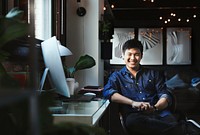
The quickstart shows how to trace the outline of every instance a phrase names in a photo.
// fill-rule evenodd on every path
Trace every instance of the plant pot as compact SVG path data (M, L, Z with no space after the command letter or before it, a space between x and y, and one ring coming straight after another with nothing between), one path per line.
M79 87L79 83L75 81L75 78L66 78L66 81L69 89L70 95L74 95L76 93L76 89Z

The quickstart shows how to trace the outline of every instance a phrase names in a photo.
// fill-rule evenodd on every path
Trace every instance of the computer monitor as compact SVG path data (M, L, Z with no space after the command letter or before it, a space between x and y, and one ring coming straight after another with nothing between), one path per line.
M66 97L70 97L70 94L69 89L67 84L62 62L61 60L61 56L65 56L70 55L72 54L70 50L60 44L60 43L56 38L55 36L48 39L46 40L41 43L42 52L45 65L46 68L45 68L42 79L41 80L39 90L42 90L47 74L49 74L49 77L51 84L52 87L55 88L55 92L61 95Z

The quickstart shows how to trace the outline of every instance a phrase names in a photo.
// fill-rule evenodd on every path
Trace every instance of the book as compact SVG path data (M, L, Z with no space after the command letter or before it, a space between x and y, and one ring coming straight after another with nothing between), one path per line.
M103 87L99 86L86 86L82 88L81 89L81 90L88 91L102 91L103 89Z
M94 93L99 96L102 96L103 87L99 86L86 86L82 88L81 88L79 92L79 93L83 93L81 94L85 93L90 92Z

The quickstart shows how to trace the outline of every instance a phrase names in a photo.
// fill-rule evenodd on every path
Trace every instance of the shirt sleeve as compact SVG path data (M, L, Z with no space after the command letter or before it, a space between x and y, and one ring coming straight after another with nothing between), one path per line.
M118 87L118 83L115 71L114 73L112 73L108 80L107 84L104 86L103 95L103 97L110 100L110 99L113 94L118 92L117 87Z
M162 72L157 72L156 79L157 80L156 83L156 87L159 99L162 98L166 98L168 100L168 104L171 105L172 101L172 98L170 93L167 89L166 85L165 84L165 78L164 74L160 73Z

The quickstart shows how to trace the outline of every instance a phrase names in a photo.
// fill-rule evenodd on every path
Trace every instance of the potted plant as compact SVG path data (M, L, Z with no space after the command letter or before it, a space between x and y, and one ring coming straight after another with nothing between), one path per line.
M99 38L101 41L101 58L104 59L111 59L112 57L112 44L111 40L113 37L114 31L113 24L111 20L108 16L104 16L104 17L99 23Z
M16 87L16 82L15 84L13 79L13 81L11 81L12 79L7 73L2 63L3 62L9 57L9 53L3 49L2 48L9 42L15 39L23 36L27 34L29 25L22 20L23 15L24 13L23 11L18 9L19 8L14 8L10 10L6 16L0 16L0 88L9 88ZM13 46L15 45L14 43ZM12 82L14 83L9 83Z
M101 41L102 39L102 42L110 42L110 39L112 39L112 35L111 31L112 25L110 21L106 20L102 21L100 21L100 26L99 33L100 37L99 37Z
M86 54L87 55L81 56L80 57L77 62L76 62L74 66L70 67L69 67L65 65L64 64L64 69L66 77L67 78L74 78L74 76L77 71L85 69L90 68L96 65L96 63L93 57L90 56Z
M74 66L70 67L69 67L65 65L64 66L64 70L66 78L66 81L68 85L70 93L70 95L74 95L75 91L79 86L78 82L76 82L74 76L77 71L85 69L90 68L96 65L96 63L93 57L90 56L86 54L87 55L81 56L80 57L77 62L76 62Z

